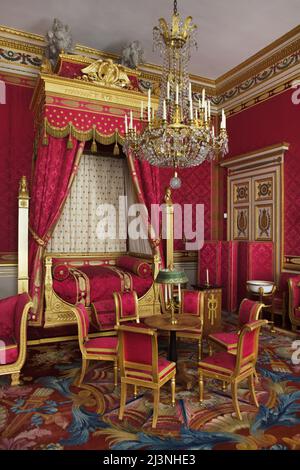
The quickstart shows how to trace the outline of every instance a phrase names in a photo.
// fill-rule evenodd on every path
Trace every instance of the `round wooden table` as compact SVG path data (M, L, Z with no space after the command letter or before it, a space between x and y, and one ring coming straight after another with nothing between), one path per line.
M145 318L144 322L148 326L152 328L171 332L170 333L169 347L168 356L168 360L175 362L177 362L176 331L182 331L196 329L200 329L201 325L200 318L194 315L183 314L175 315L177 322L178 323L172 324L171 319L171 315L162 314Z

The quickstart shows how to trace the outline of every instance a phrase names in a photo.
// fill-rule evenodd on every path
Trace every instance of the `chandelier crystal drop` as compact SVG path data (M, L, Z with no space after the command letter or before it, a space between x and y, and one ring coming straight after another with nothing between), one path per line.
M141 102L141 129L140 133L133 125L132 110L129 116L125 115L125 128L126 138L124 146L125 152L132 151L135 157L147 161L151 164L160 167L166 167L181 168L197 166L206 160L213 159L217 153L226 154L228 150L228 139L226 129L226 117L223 109L219 135L216 134L211 115L211 101L206 99L205 89L202 90L202 95L197 101L193 100L191 84L188 73L188 63L190 59L192 49L197 46L195 35L197 27L192 22L192 17L188 16L184 21L177 12L177 1L175 0L173 13L170 25L163 18L159 19L159 25L153 28L154 47L158 49L163 58L163 66L160 97L156 114L151 105L151 89L148 90L148 102L145 108ZM174 186L180 181L176 174Z

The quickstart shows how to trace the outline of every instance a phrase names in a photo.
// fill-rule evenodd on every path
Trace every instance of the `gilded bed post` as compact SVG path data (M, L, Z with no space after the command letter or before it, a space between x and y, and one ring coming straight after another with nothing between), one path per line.
M22 176L19 184L18 207L18 293L28 292L29 288L28 265L28 230L29 208L29 195L26 176Z

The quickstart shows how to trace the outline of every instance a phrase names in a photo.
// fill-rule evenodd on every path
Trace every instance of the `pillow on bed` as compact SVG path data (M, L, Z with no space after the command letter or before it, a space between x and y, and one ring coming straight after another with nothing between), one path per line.
M117 259L116 264L117 266L121 268L132 272L138 275L139 277L144 278L148 278L152 276L152 271L151 267L147 262L143 261L138 258L136 258L128 256L122 256Z
M58 281L62 281L66 280L69 276L69 270L68 266L61 264L57 265L53 268L53 278Z

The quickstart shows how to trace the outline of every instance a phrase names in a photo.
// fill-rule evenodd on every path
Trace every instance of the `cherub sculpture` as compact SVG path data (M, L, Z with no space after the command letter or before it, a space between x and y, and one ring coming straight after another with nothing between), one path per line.
M55 18L53 22L52 29L49 30L46 35L46 39L48 42L46 49L46 55L50 62L54 66L61 51L66 53L72 51L72 37L70 28L68 25L64 25L59 19Z
M121 63L122 65L132 69L137 69L138 65L144 63L144 51L139 41L136 40L129 44L122 52Z

